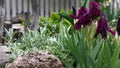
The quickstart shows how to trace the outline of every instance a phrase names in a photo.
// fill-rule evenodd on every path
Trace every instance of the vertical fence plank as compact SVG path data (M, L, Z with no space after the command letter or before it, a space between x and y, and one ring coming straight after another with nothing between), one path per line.
M29 10L31 14L32 12L32 5L31 0L29 0Z
M65 6L65 10L68 11L69 9L69 0L65 0L65 4L66 2Z
M41 0L39 2L39 14L41 17Z
M29 1L31 0L27 0L27 10L29 13Z
M119 5L120 1L120 0L118 0L118 5L120 9L120 3Z
M75 0L71 0L71 6L74 6L75 8Z
M58 12L59 10L59 0L55 0L55 12Z
M6 1L5 7L6 5L6 20L10 20L10 0L6 0L5 3Z
M27 12L28 4L28 0L23 0L23 5L24 3L23 7L23 11L26 12Z
M49 11L48 8L49 10L49 3L48 2L50 1L46 0L45 1L45 7L44 5L45 9L45 17L48 17L49 13L48 15Z
M24 11L23 6L24 8L24 3L23 5L24 0L21 0L21 3L22 11Z
M50 0L50 10L49 10L51 14L54 10L54 0Z
M69 0L69 9L71 9L71 0Z
M44 16L44 0L41 0L40 5L41 10L40 8L41 11L41 16Z
M60 9L64 9L64 4L65 2L64 1L66 0L60 0Z
M16 0L12 0L12 17L15 17L16 15Z
M18 8L17 6L18 10L18 13L21 13L22 9L22 0L18 0L17 3L18 1Z
M117 0L117 8L119 8L119 0Z

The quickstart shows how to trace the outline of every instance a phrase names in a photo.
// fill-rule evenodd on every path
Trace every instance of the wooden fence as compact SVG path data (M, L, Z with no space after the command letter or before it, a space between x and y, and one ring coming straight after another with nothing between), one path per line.
M54 12L58 12L62 9L65 9L66 11L70 9L71 9L72 6L78 7L80 5L78 4L82 2L82 0L39 0L39 15L42 16L49 16L51 12L56 11ZM10 20L12 17L16 16L16 13L20 13L22 11L26 12L27 11L32 12L31 5L31 0L5 0L5 5L6 13L5 17L6 15L6 20Z
M83 0L39 0L39 15L41 16L45 16L45 17L50 15L51 13L51 12L55 11L53 12L58 12L62 9L65 9L67 12L70 8L71 9L72 6L79 7L80 4L81 6L82 1L85 1ZM31 0L0 0L0 1L4 1L4 5L3 6L5 9L5 16L6 20L9 20L15 16L16 16L16 14L21 12L22 11L27 12L31 12L32 14L31 4ZM111 6L116 8L117 10L119 6L120 8L120 0L112 0L113 2L112 1Z

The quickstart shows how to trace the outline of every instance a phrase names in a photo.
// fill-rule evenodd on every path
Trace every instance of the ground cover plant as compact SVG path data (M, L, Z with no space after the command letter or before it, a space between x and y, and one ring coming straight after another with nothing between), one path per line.
M119 38L120 32L120 19L118 19L118 16L117 16L113 18L109 18L108 14L105 13L107 10L100 8L101 6L101 4L97 2L88 2L88 0L85 0L82 6L77 11L75 7L72 8L72 13L71 11L67 12L62 11L59 13L54 13L50 16L52 17L44 18L40 18L40 24L39 22L40 27L39 31L33 31L29 30L28 33L23 33L23 35L18 41L14 42L12 40L13 32L12 30L8 31L7 30L8 37L6 38L7 40L7 44L11 49L12 58L14 59L18 56L34 51L48 51L52 53L58 57L62 62L64 64L65 68L119 68L120 66L120 55L119 57L120 51L120 36ZM111 21L115 19L116 20L114 24L115 25L110 25ZM90 5L89 6L89 8L86 8L86 4Z

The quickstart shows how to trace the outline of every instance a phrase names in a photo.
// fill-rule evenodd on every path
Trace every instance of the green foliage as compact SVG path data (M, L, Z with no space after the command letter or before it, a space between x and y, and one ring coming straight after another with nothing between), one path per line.
M71 11L67 13L64 11L62 11L58 14L62 17L61 18L67 19L65 20L70 21L68 23L72 25L74 25L74 19L69 16L72 12Z
M77 31L73 31L73 33L69 34L67 30L66 32L67 29L63 27L63 28L61 29L66 31L62 31L65 33L61 33L61 38L62 36L61 41L62 39L61 44L62 42L61 46L62 44L66 49L70 50L70 55L71 53L74 59L75 59L76 67L79 68L113 68L118 67L120 48L119 43L120 45L120 39L118 38L116 38L109 34L107 39L102 39L99 35L99 37L95 39L94 37L95 29L96 28L93 24L92 26L86 27L84 27Z
M109 0L93 0L99 2L99 3L103 3L111 1Z
M89 0L84 0L84 2L82 6L86 6L87 4L88 1L89 3Z
M58 13L53 12L50 17L44 18L45 17L40 17L39 22L40 27L46 27L46 31L52 35L52 36L55 35L56 35L56 32L58 34L60 30L60 25L61 21L64 23L61 23L65 26L69 27L67 28L72 28L72 27L74 24L74 20L68 16L73 12L70 11L66 12L63 10L62 10Z
M8 38L6 39L7 41L7 43L6 43L11 50L11 56L12 54L11 58L11 62L12 61L17 57L22 55L25 54L36 51L47 51L52 53L58 57L59 59L60 57L60 59L65 66L65 67L70 66L72 66L74 62L74 58L73 60L71 55L70 57L69 50L65 49L64 47L59 45L59 44L56 40L55 41L56 37L52 37L49 35L50 34L46 32L46 28L44 27L43 29L41 26L40 31L41 32L35 31L28 30L30 31L26 33L23 33L23 36L17 41L16 42L10 41L12 37L13 33L13 30L11 29L8 31L7 32Z

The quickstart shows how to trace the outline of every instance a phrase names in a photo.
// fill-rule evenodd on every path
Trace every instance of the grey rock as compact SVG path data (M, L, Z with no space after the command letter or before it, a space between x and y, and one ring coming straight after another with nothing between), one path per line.
M6 53L8 52L8 47L6 46L0 46L0 68L4 68L6 63L10 61L9 60L10 54Z
M29 53L29 54L18 57L16 59L8 68L64 68L60 60L52 54L47 52L32 52L34 53Z

